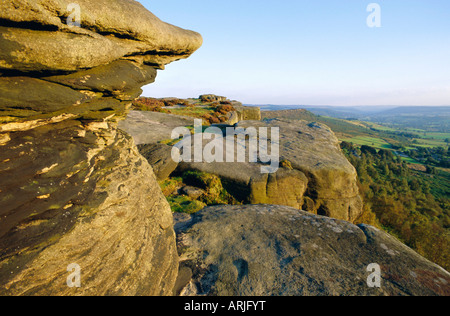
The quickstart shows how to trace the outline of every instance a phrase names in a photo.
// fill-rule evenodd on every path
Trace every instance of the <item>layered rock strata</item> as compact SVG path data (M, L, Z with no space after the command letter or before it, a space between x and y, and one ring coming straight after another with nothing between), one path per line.
M124 0L78 1L80 27L66 24L73 11L69 10L71 2L62 0L16 1L2 1L0 5L0 140L0 295L170 295L178 272L178 264L170 208L159 187L150 165L139 153L132 138L117 128L118 121L125 118L132 101L141 94L141 86L154 82L157 69L163 69L165 64L189 56L202 44L201 35L162 22L136 1ZM67 281L73 266L80 267L81 287L70 287Z

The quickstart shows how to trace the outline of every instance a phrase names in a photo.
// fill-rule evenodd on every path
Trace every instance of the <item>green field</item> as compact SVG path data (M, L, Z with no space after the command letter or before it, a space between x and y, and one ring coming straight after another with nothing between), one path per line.
M351 142L358 145L365 145L374 147L378 149L389 149L393 147L389 145L398 145L399 137L395 137L395 133L408 133L415 134L417 137L409 138L407 140L408 145L405 145L406 149L413 149L414 146L431 148L440 147L448 148L449 144L445 140L450 139L450 133L434 132L429 132L417 129L398 129L384 126L370 122L356 121L347 121L348 124L344 124L344 120L340 120L331 118L325 118L329 121L335 123L339 122L341 129L336 129L337 134L341 141ZM349 128L351 123L354 126Z
M449 145L444 141L443 140L426 138L427 139L419 138L421 139L415 139L415 141L418 142L414 144L417 146L426 147L445 147Z
M425 136L423 137L430 138L439 140L443 140L445 141L446 139L450 139L450 133L446 133L430 132L425 132Z
M360 146L364 145L373 147L379 149L390 149L392 148L390 144L384 140L380 138L369 137L365 136L358 136L351 138L343 139L341 140Z
M407 163L412 164L423 165L425 165L420 162L410 157L401 157L401 159Z
M384 126L371 122L361 122L363 125L369 128L373 128L382 131L386 131L395 132L399 130L393 128Z
M171 114L183 116L187 116L192 117L199 118L203 115L208 114L213 114L215 111L215 107L180 107L178 108L170 108L169 110L163 109L163 111L168 112L170 111Z

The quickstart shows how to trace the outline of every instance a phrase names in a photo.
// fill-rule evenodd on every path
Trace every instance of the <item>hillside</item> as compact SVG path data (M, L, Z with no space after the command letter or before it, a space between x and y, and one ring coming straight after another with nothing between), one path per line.
M450 106L403 106L399 107L389 106L362 106L358 107L328 106L301 106L295 105L289 106L267 105L260 108L267 111L276 111L290 109L290 110L303 109L307 110L316 115L330 117L352 121L356 120L370 122L380 124L386 127L396 128L404 130L420 130L423 132L438 132L445 133L450 131Z
M293 121L303 120L320 122L326 124L335 132L348 159L355 167L358 173L359 188L364 197L364 213L358 221L381 227L393 234L426 257L450 269L450 191L450 174L447 164L449 160L448 144L442 138L448 134L427 132L422 134L411 133L363 121L347 120L316 115L304 109L264 111L262 115L266 121L279 117ZM436 243L441 244L437 249Z

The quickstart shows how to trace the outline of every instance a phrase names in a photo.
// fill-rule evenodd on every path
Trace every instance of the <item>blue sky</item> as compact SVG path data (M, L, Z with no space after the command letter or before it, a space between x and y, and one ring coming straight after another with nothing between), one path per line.
M203 47L188 59L173 63L158 73L157 83L144 87L144 96L160 97L171 96L185 98L207 93L222 95L249 104L352 105L450 105L450 0L387 0L383 1L363 0L340 1L336 0L183 0L141 0L140 2L161 19L166 22L201 33L204 39ZM366 11L368 4L377 2L381 8L381 28L368 28L366 21L370 13Z

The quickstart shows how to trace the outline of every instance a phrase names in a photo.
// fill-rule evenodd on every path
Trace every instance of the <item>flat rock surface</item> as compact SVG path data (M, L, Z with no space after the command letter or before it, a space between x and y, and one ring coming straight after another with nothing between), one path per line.
M314 215L284 206L262 205L249 205L247 206L221 206L209 207L191 217L185 215L175 217L175 226L179 253L181 262L180 277L185 280L184 284L178 284L178 294L189 295L232 296L236 295L279 296L313 296L330 295L334 296L371 295L450 295L450 274L438 266L425 259L388 234L372 227L363 225L357 226L348 222ZM371 274L375 271L369 269L371 264L377 264L381 271L380 288L372 288L368 286L368 279L373 280Z
M132 136L136 144L136 145L147 144L152 144L171 139L172 131L177 127L190 126L194 126L194 119L186 117L156 112L136 111L130 111L126 119L126 120L119 122L119 128L125 131Z

